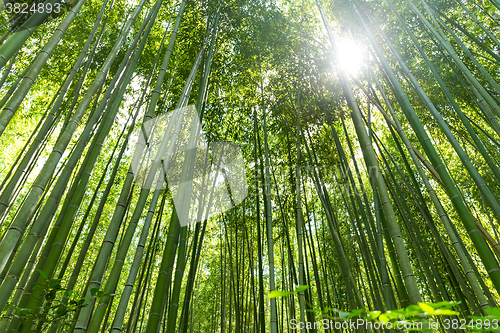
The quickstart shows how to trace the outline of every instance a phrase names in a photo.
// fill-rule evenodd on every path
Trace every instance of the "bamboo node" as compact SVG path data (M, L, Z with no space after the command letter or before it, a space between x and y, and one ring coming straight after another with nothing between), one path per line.
M468 232L469 235L472 235L474 233L480 233L480 231L476 228Z
M21 229L17 227L10 227L9 230L14 230L18 231L22 234L25 232Z

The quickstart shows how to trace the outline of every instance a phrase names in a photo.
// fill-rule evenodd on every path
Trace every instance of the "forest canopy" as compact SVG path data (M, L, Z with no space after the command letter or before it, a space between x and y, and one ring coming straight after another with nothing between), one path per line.
M433 331L497 330L500 318L500 0L207 0L0 0L0 332L307 332L334 332L334 326L315 326L310 323L345 323L356 318L378 323L414 321L427 323ZM354 331L373 331L362 326Z

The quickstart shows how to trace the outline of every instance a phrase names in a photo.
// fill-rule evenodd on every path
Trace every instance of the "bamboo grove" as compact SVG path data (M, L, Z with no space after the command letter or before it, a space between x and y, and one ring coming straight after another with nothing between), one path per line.
M0 1L0 332L330 332L331 328L294 328L290 322L318 322L335 310L389 311L423 303L452 302L455 313L435 320L487 315L500 304L500 4L499 0L328 0L273 1L113 0ZM184 212L174 202L174 196L162 179L152 183L162 161L154 159L144 187L138 181L132 164L137 137L151 120L192 106L202 125L192 127L190 143L204 136L208 142L231 142L242 148L248 192L244 200L231 209L197 223L183 225ZM340 55L354 42L359 47L348 57L361 58L358 71L348 71ZM186 157L180 178L185 181L193 178L194 162ZM272 291L293 291L281 297L268 297ZM441 324L439 331L462 331Z

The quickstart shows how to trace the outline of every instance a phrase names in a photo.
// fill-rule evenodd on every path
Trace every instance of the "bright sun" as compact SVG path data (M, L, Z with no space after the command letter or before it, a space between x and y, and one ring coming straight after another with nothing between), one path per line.
M338 65L340 70L349 75L352 76L356 75L359 72L365 61L365 51L363 47L357 42L353 40L349 39L340 39L337 43L337 53L335 59Z

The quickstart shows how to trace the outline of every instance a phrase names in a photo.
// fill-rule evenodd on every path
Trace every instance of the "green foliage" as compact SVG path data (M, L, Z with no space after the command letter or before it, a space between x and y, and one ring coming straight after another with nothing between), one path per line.
M422 323L423 329L416 329L416 331L432 332L430 322L437 320L436 317L451 316L441 322L444 327L448 326L458 325L458 328L476 332L484 332L489 331L500 324L500 308L486 308L485 311L490 315L486 316L469 316L468 319L460 319L456 318L460 313L451 309L461 303L457 302L442 301L437 303L419 302L418 305L410 305L405 308L390 310L385 312L377 311L367 311L364 309L356 309L349 311L340 310L336 308L325 307L324 309L314 308L306 311L317 313L321 313L323 318L336 321L346 321L355 318L360 318L385 324L391 322L394 328L398 324L413 323L417 322ZM309 289L308 284L297 288L293 291L284 291L274 290L270 292L268 298L284 297L297 294L302 291Z
M70 321L74 313L78 310L84 307L85 298L80 298L73 296L73 291L63 288L61 284L61 279L49 279L46 273L41 270L37 270L44 279L44 282L37 284L36 288L43 288L44 292L44 302L38 314L31 313L28 308L21 308L17 306L14 307L14 316L19 318L20 322L31 322L36 321L37 325L34 332L41 332L52 324L57 323L65 327L71 327Z
M97 288L92 288L91 290L91 294L93 297L100 298L110 296L116 296L116 294L110 293L106 293L103 291L101 291Z

